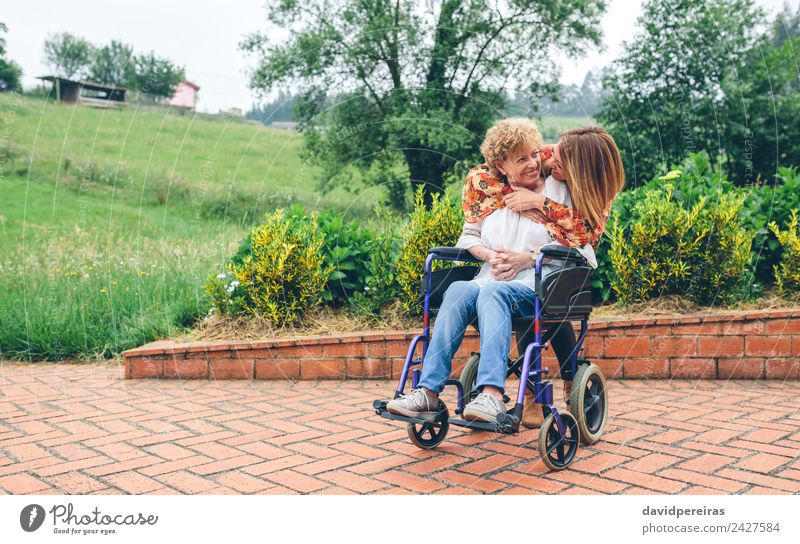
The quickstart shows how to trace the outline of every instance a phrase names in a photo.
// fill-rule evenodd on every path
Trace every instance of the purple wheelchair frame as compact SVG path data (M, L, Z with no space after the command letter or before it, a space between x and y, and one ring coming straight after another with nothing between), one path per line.
M535 402L542 404L544 415L552 414L562 439L566 437L566 429L562 419L553 403L553 385L548 381L542 381L541 376L550 371L541 367L541 350L550 348L542 342L541 322L542 310L542 302L537 294L535 301L534 332L534 341L527 345L519 374L521 385L523 376L527 377L525 388L520 385L515 406L509 414L499 414L497 423L491 423L464 420L459 418L449 418L449 423L459 426L501 433L517 433L522 416L526 392L532 384ZM411 367L422 365L430 339L430 318L431 270L432 261L437 259L465 262L482 262L469 256L461 255L457 257L438 254L432 249L425 262L426 286L424 305L423 333L414 337L411 342L397 389L394 394L395 399L403 394L410 369L412 376L412 388L416 388L422 371ZM581 330L571 357L571 373L573 377L577 370L578 356L588 329L588 315L581 318ZM392 414L385 410L386 401L375 401L374 406L378 414L389 419L411 422L418 422L414 419ZM444 385L455 385L458 391L456 414L462 414L464 407L464 390L460 380L448 379ZM536 259L535 266L537 281L541 281L541 267L544 254L539 254ZM422 357L413 359L418 343L422 343ZM518 365L519 359L509 367L510 371Z

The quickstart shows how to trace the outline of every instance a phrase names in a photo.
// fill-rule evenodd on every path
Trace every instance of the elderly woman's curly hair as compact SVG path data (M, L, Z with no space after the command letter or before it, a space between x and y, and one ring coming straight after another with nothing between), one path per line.
M539 149L543 144L543 139L540 132L532 121L526 118L512 118L502 120L488 130L480 149L486 163L493 168L497 163L505 160L509 154L524 143L528 143L533 149Z

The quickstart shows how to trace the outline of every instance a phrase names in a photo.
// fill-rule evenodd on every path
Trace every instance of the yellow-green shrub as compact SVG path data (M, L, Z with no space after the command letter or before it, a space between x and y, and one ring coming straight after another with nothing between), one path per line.
M206 288L221 313L231 313L224 310L225 303L235 308L265 317L278 327L294 323L319 303L331 269L325 263L322 248L323 238L318 228L316 215L305 217L286 214L280 209L267 215L263 223L253 228L249 236L249 247L242 257L227 265L234 279L228 283L224 274L208 280ZM227 285L227 290L220 291L220 281Z
M464 216L459 202L453 198L449 190L442 195L435 194L429 209L425 206L421 185L415 196L414 208L409 221L402 233L402 245L396 268L396 275L401 291L401 301L406 311L415 313L420 311L419 298L420 283L429 249L436 246L454 246L460 235L464 222ZM453 265L449 261L434 261L434 269Z
M773 267L778 292L782 295L790 295L800 293L800 236L798 232L798 210L794 209L791 212L791 218L788 223L786 231L781 231L775 222L769 223L769 228L775 235L782 247L783 252L780 263Z
M701 304L713 304L730 305L743 298L748 288L744 283L753 277L750 274L752 255L751 250L755 232L745 228L742 210L746 196L744 193L726 192L719 190L715 200L707 202L699 217L699 234L705 234L699 251L690 256L689 265L692 272L688 295L694 301Z
M745 195L717 190L712 200L702 196L692 207L685 207L673 197L673 186L669 185L645 191L642 199L634 205L630 224L625 228L617 224L612 226L610 256L616 275L611 285L622 303L641 302L653 297L665 294L681 294L700 304L728 304L734 301L746 276L753 234L742 227L741 211Z

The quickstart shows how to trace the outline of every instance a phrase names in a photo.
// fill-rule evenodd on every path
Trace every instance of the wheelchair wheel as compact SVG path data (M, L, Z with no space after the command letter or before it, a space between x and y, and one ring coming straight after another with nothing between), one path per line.
M568 412L563 412L559 414L566 427L566 435L564 440L561 439L554 416L550 415L545 419L540 429L538 444L539 452L544 463L552 470L563 470L573 461L579 445L580 439L578 425L574 416Z
M407 423L407 431L409 438L413 444L422 449L429 450L438 446L444 439L449 429L449 413L445 404L440 399L437 414L433 421L422 424Z
M477 396L478 392L473 390L475 387L480 359L480 354L476 353L470 357L461 373L459 380L462 385L464 393L464 404L465 406Z
M584 364L579 367L574 378L569 407L571 413L576 418L580 434L581 442L585 445L591 445L598 441L604 432L607 420L608 408L606 381L601 369L595 364Z

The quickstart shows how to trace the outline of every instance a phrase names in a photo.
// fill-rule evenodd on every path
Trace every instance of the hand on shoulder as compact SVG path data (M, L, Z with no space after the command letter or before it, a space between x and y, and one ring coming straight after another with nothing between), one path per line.
M506 206L513 211L518 212L529 210L541 209L544 203L545 195L541 193L537 193L527 189L519 188L504 197L504 202Z

